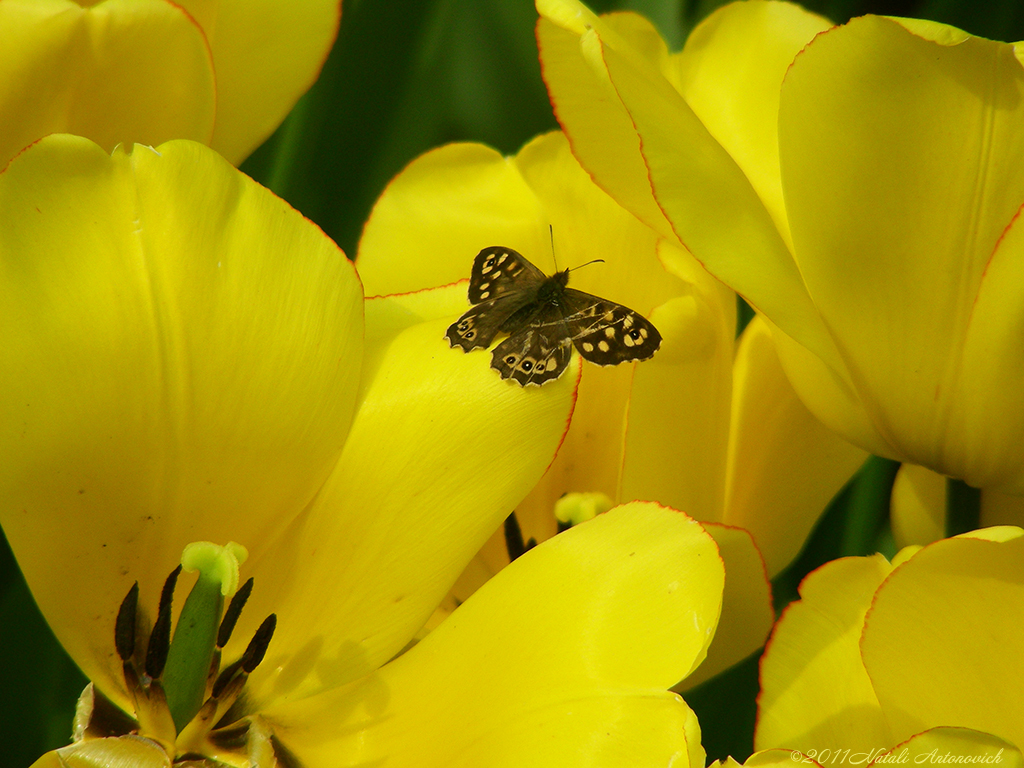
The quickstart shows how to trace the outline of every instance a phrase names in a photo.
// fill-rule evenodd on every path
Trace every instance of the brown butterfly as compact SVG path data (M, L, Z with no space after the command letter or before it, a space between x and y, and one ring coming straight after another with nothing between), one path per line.
M510 335L493 349L491 365L503 379L511 378L521 385L540 385L558 378L568 365L574 345L584 359L603 366L650 358L660 347L661 335L646 318L624 306L568 287L569 269L548 276L516 251L506 247L495 246L483 249L475 258L469 284L469 300L474 306L447 329L446 337L452 347L460 346L465 352L488 347L499 332Z

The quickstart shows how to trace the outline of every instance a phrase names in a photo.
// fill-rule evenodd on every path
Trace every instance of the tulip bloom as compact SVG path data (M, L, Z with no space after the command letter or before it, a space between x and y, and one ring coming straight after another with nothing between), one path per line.
M579 368L537 393L507 387L468 357L449 354L442 333L463 292L450 289L365 302L353 265L319 229L201 145L182 141L110 155L84 138L53 135L19 155L0 176L0 369L5 384L0 406L1 523L36 601L62 644L104 697L139 718L115 645L117 614L134 582L140 614L153 619L162 585L191 541L238 542L249 552L239 576L256 578L252 595L222 655L226 663L240 658L263 618L276 613L277 631L225 723L233 743L211 722L181 730L182 749L236 758L279 746L301 758L322 748L323 729L313 741L299 736L315 726L297 714L315 697L359 685L403 649L489 534L542 475L564 433L574 400ZM317 726L341 737L352 700L341 697L338 709L317 711ZM704 597L700 629L710 637L718 609ZM141 721L136 723L172 757L177 745ZM638 683L671 686L675 667ZM660 623L672 599L642 620Z
M667 238L688 248L707 269L740 293L770 321L784 366L803 402L824 423L869 452L921 465L979 487L1024 493L1024 387L1024 359L1019 335L1024 280L1015 272L1023 244L1018 214L1024 194L1024 72L1012 46L976 38L940 24L868 16L837 28L791 4L739 2L716 11L693 32L681 54L670 55L648 22L632 14L599 18L574 0L538 0L540 57L554 108L578 159L608 193Z
M1021 765L1019 746L1024 743L1024 695L1019 682L1024 678L1024 640L1019 632L1024 612L1024 532L1014 527L986 529L899 552L891 564L880 555L840 559L822 566L800 584L801 600L789 606L775 627L762 661L755 747L796 749L826 765L840 751L880 755L920 734L911 751L937 749L963 754L993 755L1004 748L1004 764Z
M707 663L687 682L694 684L760 648L773 619L763 562L753 543L763 551L772 576L795 557L821 511L866 455L822 427L799 402L782 372L767 328L755 321L737 344L735 336L735 298L683 251L638 221L597 188L574 160L562 133L551 133L532 140L512 159L474 143L449 145L420 156L390 183L371 213L356 258L368 294L406 292L456 283L464 294L474 255L486 246L505 245L518 251L549 273L599 258L605 261L571 272L570 285L625 305L651 318L664 338L661 349L647 362L603 368L584 363L573 422L553 465L516 512L524 539L546 540L556 532L555 505L579 503L598 511L631 499L650 499L684 511L705 523L718 542L727 565L726 609ZM460 601L510 561L503 534L494 536L455 590ZM492 376L489 353L453 350L448 355L468 358Z
M0 122L5 126L0 143L0 169L23 148L45 135L62 132L86 136L110 151L117 143L155 145L179 137L208 144L237 165L279 126L296 101L316 79L337 33L341 7L337 0L253 4L234 0L202 3L191 0L106 0L96 3L77 3L70 0L3 0L0 13ZM68 77L69 62L74 62L74 77Z

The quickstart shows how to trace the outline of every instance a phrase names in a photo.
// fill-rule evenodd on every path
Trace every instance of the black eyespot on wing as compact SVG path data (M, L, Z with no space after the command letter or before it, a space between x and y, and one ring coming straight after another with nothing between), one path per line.
M451 347L460 347L467 352L479 348L488 348L504 322L522 307L524 299L516 295L507 295L473 306L448 328L445 335Z
M560 337L554 334L544 335L534 327L528 327L504 340L493 350L491 366L497 370L503 379L511 379L523 386L540 385L560 377L565 370L571 358L572 344L563 333Z

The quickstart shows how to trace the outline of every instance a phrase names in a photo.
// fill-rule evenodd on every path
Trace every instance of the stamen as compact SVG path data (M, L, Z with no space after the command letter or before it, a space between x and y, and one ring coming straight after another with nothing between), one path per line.
M276 614L271 614L260 625L242 656L240 661L246 673L251 673L262 662L276 628Z
M514 511L506 519L504 523L504 532L507 552L511 563L528 550L522 536L522 532Z
M119 656L122 661L128 661L134 653L135 645L135 637L136 617L139 589L137 580L120 605L115 625L115 647Z
M147 675L153 679L159 678L163 672L170 644L172 600L177 578L182 570L179 564L167 578L162 589L157 618L150 635L147 651L145 669Z
M253 587L254 580L251 576L234 595L231 600L219 628L216 644L218 648L223 648L227 643L233 631L238 618L250 595Z
M226 667L222 670L212 688L211 697L215 699L221 698L228 685L237 675L241 667L241 658Z

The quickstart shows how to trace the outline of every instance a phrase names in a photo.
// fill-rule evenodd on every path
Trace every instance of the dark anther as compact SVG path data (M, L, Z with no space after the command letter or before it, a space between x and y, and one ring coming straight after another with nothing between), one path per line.
M145 669L147 675L153 679L159 678L166 662L170 643L171 629L171 612L173 595L177 578L181 571L180 564L167 578L162 589L157 618L152 628L147 649Z
M136 612L138 601L139 588L137 580L120 605L115 624L115 646L121 661L128 661L134 653L135 645Z
M214 698L219 698L229 683L233 680L241 666L241 659L229 665L222 670L218 676L211 690L211 696Z
M300 768L303 764L278 738L275 734L271 734L270 739L277 765L283 768Z
M253 588L253 578L249 578L233 596L221 622L218 633L217 642L217 647L222 648L226 645L233 631L238 618Z
M562 533L568 530L572 527L572 523L567 521L564 522L560 520L557 523L557 533Z
M516 559L528 550L524 542L521 529L514 511L506 519L504 523L504 529L506 548L509 556L510 562Z
M276 614L271 614L265 619L257 630L241 658L242 667L246 673L250 673L261 663L268 648L276 627Z
M251 724L248 720L243 720L225 727L214 730L209 736L210 741L214 744L223 749L238 749L245 748L248 743L248 736Z

